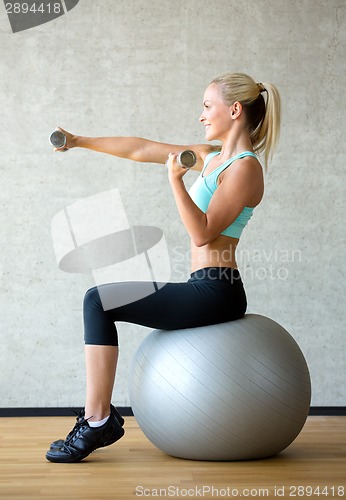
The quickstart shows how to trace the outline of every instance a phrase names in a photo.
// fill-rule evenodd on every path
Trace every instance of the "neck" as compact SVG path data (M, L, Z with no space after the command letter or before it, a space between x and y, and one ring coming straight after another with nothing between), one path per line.
M232 129L229 133L222 141L222 145L220 154L220 158L225 160L232 157L237 155L245 151L253 151L252 143L249 135L247 131L243 129L241 130L236 130Z

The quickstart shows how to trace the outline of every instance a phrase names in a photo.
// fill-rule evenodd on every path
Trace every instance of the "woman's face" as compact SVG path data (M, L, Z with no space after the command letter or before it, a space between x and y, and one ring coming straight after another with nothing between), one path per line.
M210 141L215 140L223 140L225 136L229 132L232 125L231 111L231 107L227 106L221 97L217 83L213 83L207 87L204 96L203 111L199 119L205 128L206 140Z

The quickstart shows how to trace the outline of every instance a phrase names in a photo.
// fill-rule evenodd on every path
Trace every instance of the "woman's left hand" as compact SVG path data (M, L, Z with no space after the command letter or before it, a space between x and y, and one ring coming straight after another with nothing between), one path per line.
M181 180L184 175L186 174L189 169L187 169L183 167L177 163L177 159L178 155L174 153L169 153L167 163L169 182L171 183L177 180Z

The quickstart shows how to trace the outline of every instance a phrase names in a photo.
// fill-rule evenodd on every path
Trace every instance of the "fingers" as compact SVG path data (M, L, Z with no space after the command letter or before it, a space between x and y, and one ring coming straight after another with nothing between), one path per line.
M186 173L188 170L184 168L177 162L178 154L172 152L168 154L168 158L166 163L168 170L168 176L169 180L171 183L182 178Z
M177 156L175 153L171 152L168 155L168 161L169 161L173 162Z
M169 169L169 168L173 163L176 156L175 153L170 152L168 155L167 159L165 164L166 164L167 169Z

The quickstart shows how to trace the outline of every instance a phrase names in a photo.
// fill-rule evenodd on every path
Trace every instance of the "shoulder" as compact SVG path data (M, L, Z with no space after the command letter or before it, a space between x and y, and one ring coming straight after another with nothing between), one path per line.
M226 168L223 173L228 176L247 178L253 178L258 176L263 179L263 169L261 164L259 160L252 156L244 156L246 157L236 159L230 166L232 168Z
M219 177L219 185L222 183L225 189L236 189L238 193L242 193L246 200L246 206L256 206L262 199L264 191L264 178L262 166L258 159L250 156L249 156L235 160L230 167L224 170Z
M216 153L220 151L222 147L208 144L199 144L197 145L191 146L191 150L192 148L196 154L197 158L197 162L193 170L196 170L201 171L204 165L205 160L208 155L212 153Z

